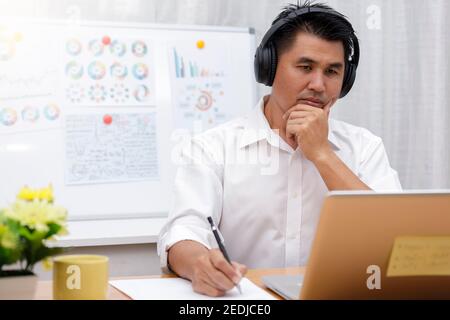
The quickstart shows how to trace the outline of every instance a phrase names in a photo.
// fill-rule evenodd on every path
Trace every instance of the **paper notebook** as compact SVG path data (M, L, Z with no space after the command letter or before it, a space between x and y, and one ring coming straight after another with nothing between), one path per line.
M118 280L110 281L110 284L134 300L208 300L212 299L219 300L274 300L275 298L246 278L242 278L240 284L242 290L242 294L235 288L227 292L225 296L221 297L211 297L193 292L190 281L180 278L159 278L155 279L144 279Z

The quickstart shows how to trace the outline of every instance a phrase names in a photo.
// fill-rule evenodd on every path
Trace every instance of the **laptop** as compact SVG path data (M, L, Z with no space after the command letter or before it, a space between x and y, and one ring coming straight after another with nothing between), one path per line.
M277 275L263 276L262 280L265 286L287 299L450 299L450 190L431 190L427 191L406 191L398 193L379 193L372 191L345 191L330 192L325 199L321 211L319 222L304 276ZM447 243L440 248L439 264L444 272L439 275L395 274L386 275L395 240L399 237L414 237L420 240L438 237ZM408 256L408 252L402 259L414 259L418 256ZM412 265L406 265L410 270ZM422 245L418 250L423 250Z

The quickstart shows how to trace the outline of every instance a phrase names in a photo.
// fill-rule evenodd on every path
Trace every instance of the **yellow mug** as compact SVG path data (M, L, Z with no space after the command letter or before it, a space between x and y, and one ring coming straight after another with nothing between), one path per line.
M108 267L108 257L99 255L83 255L66 255L55 257L53 260L53 298L57 300L103 300L107 298L109 274Z

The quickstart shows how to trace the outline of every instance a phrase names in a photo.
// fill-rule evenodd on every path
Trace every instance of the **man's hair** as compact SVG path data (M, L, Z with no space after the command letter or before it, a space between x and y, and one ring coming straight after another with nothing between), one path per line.
M299 32L304 32L309 33L329 41L341 41L344 48L344 57L346 64L353 53L353 43L351 38L354 33L353 29L344 16L340 17L333 14L318 12L313 12L306 15L302 15L290 20L286 23L271 37L276 49L278 57L291 48L295 41L296 37ZM328 10L335 10L330 7L322 3L312 3L308 0L301 4L291 4L284 7L282 12L277 16L272 25L279 21L280 19L285 18L291 13L303 8L318 8Z

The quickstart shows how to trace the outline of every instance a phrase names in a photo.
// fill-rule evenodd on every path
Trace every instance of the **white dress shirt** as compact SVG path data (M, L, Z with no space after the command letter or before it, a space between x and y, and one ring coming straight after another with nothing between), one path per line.
M230 258L251 268L265 268L299 266L306 264L318 222L321 206L328 189L313 163L306 159L298 147L295 151L271 128L264 114L264 97L253 111L245 116L216 127L194 137L183 147L180 156L183 162L178 169L175 181L174 205L168 219L159 236L158 247L162 268L167 271L167 249L180 240L194 240L209 248L217 247L206 217L211 215L221 231ZM391 168L381 139L365 129L329 118L328 139L335 153L363 182L376 191L402 189L396 172Z

